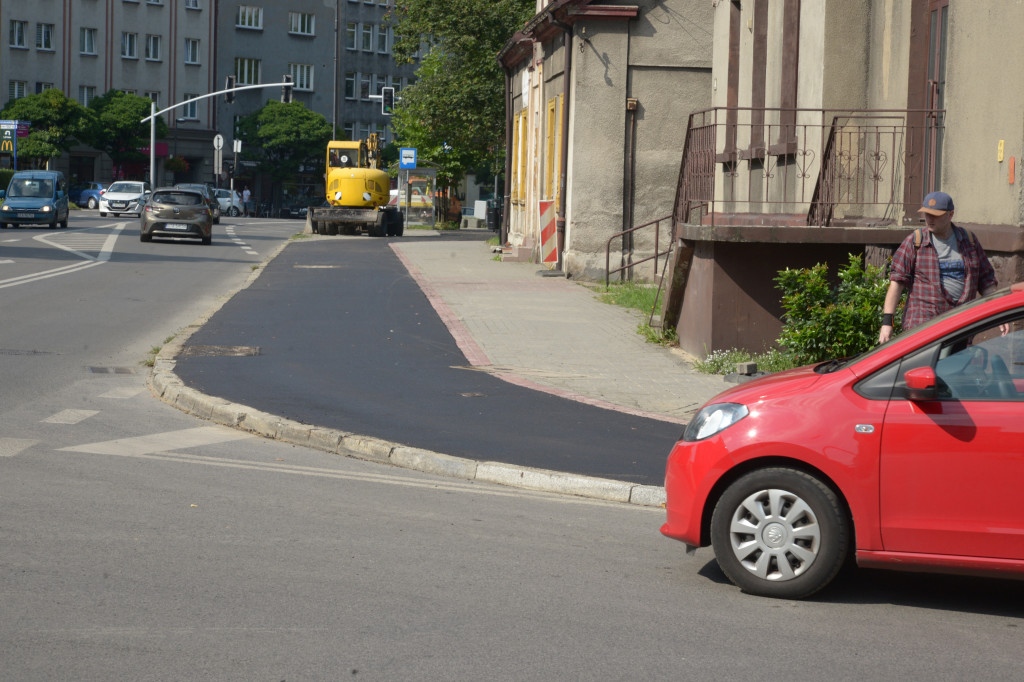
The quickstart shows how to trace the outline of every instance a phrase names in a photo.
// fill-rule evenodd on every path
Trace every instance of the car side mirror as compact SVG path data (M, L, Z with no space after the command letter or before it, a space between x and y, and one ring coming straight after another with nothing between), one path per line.
M4 190L0 190L0 200L4 199L6 196L6 191Z
M933 367L920 367L907 371L904 375L904 379L906 383L906 396L909 400L916 401L922 401L935 400L938 394L937 379Z

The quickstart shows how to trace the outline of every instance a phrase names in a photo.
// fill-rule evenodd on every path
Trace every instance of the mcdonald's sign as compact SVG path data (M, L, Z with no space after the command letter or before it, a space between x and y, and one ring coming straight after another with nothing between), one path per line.
M3 129L0 138L0 153L7 154L15 154L15 145L13 131L9 129Z

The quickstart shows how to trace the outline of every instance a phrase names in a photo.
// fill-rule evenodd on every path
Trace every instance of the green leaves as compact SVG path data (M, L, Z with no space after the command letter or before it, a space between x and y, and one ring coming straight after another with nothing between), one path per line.
M443 186L456 183L470 170L480 167L498 170L503 162L505 126L504 75L495 55L532 14L535 8L534 0L449 0L442 4L433 0L407 0L391 11L390 17L395 26L396 42L394 48L396 61L410 63L423 42L429 47L416 74L418 81L401 92L393 121L396 133L403 146L417 147L420 159L438 165L438 183Z
M323 170L327 144L332 134L331 124L321 115L308 109L300 102L283 103L270 99L262 108L240 120L238 124L238 137L242 140L243 158L258 162L260 172L268 174L276 181L286 180L298 175L302 166L315 166Z
M109 154L116 168L128 161L143 159L145 155L141 150L150 144L150 122L141 122L151 113L151 101L147 98L129 94L114 89L101 96L95 98L90 102L89 109L92 114L88 131L84 142ZM155 132L158 138L165 138L169 130L163 119L157 119Z
M18 141L19 158L34 159L44 164L49 159L58 157L80 141L84 141L92 122L92 112L66 97L60 90L50 88L40 93L11 101L0 113L0 118L31 122L29 136Z
M781 302L784 310L782 333L777 341L801 364L851 356L869 349L877 343L882 308L888 284L881 268L871 266L863 267L861 256L850 254L848 264L837 273L838 283L834 288L829 282L827 264L818 264L809 269L783 270L775 280L783 294Z

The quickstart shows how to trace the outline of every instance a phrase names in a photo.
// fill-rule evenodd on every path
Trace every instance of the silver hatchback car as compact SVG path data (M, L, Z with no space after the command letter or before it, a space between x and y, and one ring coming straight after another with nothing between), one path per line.
M212 213L206 199L199 190L183 188L164 187L154 190L145 204L141 213L140 224L140 240L148 243L154 236L166 238L187 238L200 239L203 244L208 245L212 243L212 232L213 220Z

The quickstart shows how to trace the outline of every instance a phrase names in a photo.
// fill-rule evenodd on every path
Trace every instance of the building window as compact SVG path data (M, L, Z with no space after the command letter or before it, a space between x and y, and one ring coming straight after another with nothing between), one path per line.
M291 63L288 65L289 73L293 76L294 89L299 90L309 91L313 90L313 66L308 64L299 64Z
M49 89L53 89L54 85L53 83L41 82L37 82L35 88L36 94L39 94Z
M311 13L289 12L289 32L293 34L312 36L315 35L315 15Z
M27 94L27 82L23 81L15 81L13 80L9 82L9 100L13 100L25 97Z
M198 102L194 101L186 104L182 107L182 117L192 120L198 120L197 106ZM199 95L195 93L184 93L184 99L187 100L198 97Z
M54 50L53 40L54 26L53 24L37 24L36 41L36 48L42 50L46 50L50 51Z
M201 9L200 4L200 0L185 0L185 8L188 9L198 10Z
M160 97L160 93L157 91L148 91L144 93L145 97L150 100L159 108Z
M12 20L10 23L10 30L9 43L10 47L21 48L27 48L26 37L28 25L27 21Z
M83 106L88 106L92 99L96 98L96 90L95 86L89 86L81 85L79 88L78 102Z
M351 50L355 50L357 46L357 42L358 24L354 23L348 23L346 26L346 37L345 48Z
M96 40L97 30L94 28L80 28L80 53L86 55L96 55Z
M355 99L356 79L356 74L353 72L348 72L345 74L344 97L347 99Z
M137 33L122 32L121 49L121 54L122 58L135 59L137 58Z
M262 8L253 6L239 5L236 21L236 27L257 30L262 30L263 26L262 21Z
M147 35L146 40L146 50L145 59L152 61L161 61L161 36L157 35Z
M360 99L366 100L370 99L372 83L372 74L360 74L360 90L359 95Z
M196 65L200 63L199 53L200 49L200 41L197 39L186 38L184 48L184 63Z
M389 50L389 36L392 29L382 25L378 27L377 36L377 50L379 53L386 54Z
M261 71L261 60L249 58L235 58L235 69L236 81L238 85L254 85L260 83Z
M374 42L373 38L374 30L374 24L363 24L361 32L361 50L366 51L372 51Z

